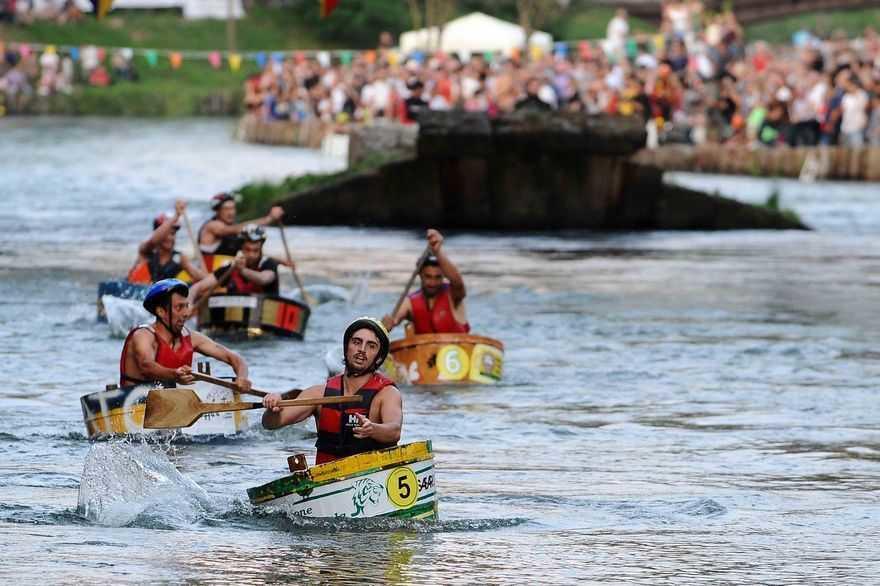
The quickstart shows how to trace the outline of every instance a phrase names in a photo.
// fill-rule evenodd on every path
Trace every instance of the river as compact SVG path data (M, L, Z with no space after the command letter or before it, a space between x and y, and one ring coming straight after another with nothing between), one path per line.
M759 202L773 190L816 231L766 232L448 234L447 248L466 276L474 331L500 339L507 345L504 381L494 387L406 388L403 441L434 441L441 522L349 526L299 522L251 509L244 490L283 475L289 453L313 453L311 424L168 446L119 441L90 444L85 438L78 398L115 380L121 341L94 319L97 282L123 275L157 212L171 208L174 197L186 197L195 225L207 218L210 195L250 180L340 168L340 162L309 151L236 144L226 120L148 121L0 119L0 353L6 365L0 403L0 577L6 583L261 583L287 581L394 584L738 583L742 584L875 583L880 572L876 543L880 537L880 417L875 376L880 375L880 333L877 324L880 219L879 186L674 175L671 180ZM330 283L363 292L352 302L328 302L314 309L305 342L274 340L234 345L249 361L255 387L280 390L320 382L326 371L321 357L353 316L388 312L423 246L419 231L291 226L288 236L306 283ZM83 472L113 481L119 492L136 495L98 519L85 519L76 508ZM157 499L138 484L143 473L164 483ZM277 231L268 244L280 255Z

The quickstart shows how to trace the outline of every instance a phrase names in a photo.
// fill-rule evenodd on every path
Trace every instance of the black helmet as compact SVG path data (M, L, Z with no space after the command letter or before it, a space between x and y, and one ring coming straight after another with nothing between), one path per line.
M257 224L252 224L252 223L244 226L240 233L241 239L246 242L263 242L268 238L264 227Z
M189 290L188 285L179 279L172 278L158 281L150 287L143 301L143 305L146 310L156 316L155 309L169 298L174 293L178 293L184 297L188 296Z
M372 372L379 368L385 360L388 354L390 344L388 332L382 322L375 318L367 316L363 316L357 318L348 325L344 333L343 340L343 356L345 357L347 350L347 346L353 334L357 331L364 328L369 329L375 333L379 340L380 346L379 352L373 364L367 368L367 372Z

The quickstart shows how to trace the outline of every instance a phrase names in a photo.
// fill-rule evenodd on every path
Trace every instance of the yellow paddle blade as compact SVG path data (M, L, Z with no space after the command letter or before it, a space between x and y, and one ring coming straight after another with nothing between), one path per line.
M260 403L233 402L229 403L204 403L192 389L177 388L175 389L154 389L149 392L146 403L144 422L144 428L163 429L187 427L193 424L198 418L207 413L244 410L262 407Z
M261 403L242 402L212 403L203 402L192 389L177 388L173 389L152 389L147 396L143 428L148 429L164 429L188 427L204 414L252 409L264 407ZM362 402L362 396L336 396L286 400L279 402L282 407Z

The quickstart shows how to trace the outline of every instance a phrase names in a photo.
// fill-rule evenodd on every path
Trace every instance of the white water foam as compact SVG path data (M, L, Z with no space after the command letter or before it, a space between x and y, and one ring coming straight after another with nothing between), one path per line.
M164 452L145 443L139 443L127 440L93 443L86 457L78 497L78 513L96 524L115 527L145 524L151 526L179 526L193 523L206 517L210 500L208 494L196 483L179 472Z
M142 300L126 299L107 295L103 295L102 299L112 336L117 337L125 337L131 328L139 324L151 322L153 317L143 308Z

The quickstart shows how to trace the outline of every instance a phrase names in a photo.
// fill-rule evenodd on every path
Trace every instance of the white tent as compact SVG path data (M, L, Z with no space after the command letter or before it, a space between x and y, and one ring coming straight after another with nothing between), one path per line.
M479 12L475 12L448 22L442 31L439 48L446 52L478 52L493 51L508 52L514 48L525 46L525 32L523 28L515 24ZM429 50L438 46L436 40L441 34L437 26L403 33L400 37L400 48L402 52L407 53L417 50ZM529 45L537 46L548 52L552 49L552 36L545 32L534 31L531 36Z
M232 16L237 19L242 18L244 14L242 0L114 0L111 10L162 9L179 9L185 18L192 19L210 18L215 19L227 19L229 7L231 1ZM84 11L91 12L92 6L88 0L76 0L77 6ZM54 2L63 4L62 0L38 0L38 3L50 3Z

